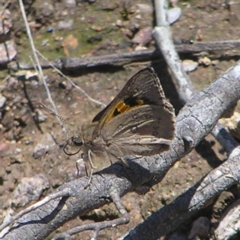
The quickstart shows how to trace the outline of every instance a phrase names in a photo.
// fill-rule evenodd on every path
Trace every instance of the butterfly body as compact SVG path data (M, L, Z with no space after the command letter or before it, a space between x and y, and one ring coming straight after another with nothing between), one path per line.
M80 136L70 138L73 144L79 143L82 149L85 162L89 160L92 167L91 159L97 156L101 158L107 157L111 159L123 158L129 155L147 156L160 153L166 150L168 150L174 135L175 120L175 116L173 107L166 99L159 80L152 68L147 68L140 71L131 78L112 102L95 116L91 124L82 128L82 132Z

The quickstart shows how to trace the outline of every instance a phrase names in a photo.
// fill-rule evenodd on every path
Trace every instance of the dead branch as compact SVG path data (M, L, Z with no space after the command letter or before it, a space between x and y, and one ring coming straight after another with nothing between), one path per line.
M219 194L223 190L238 182L240 177L240 170L235 167L240 157L240 149L234 139L218 124L213 130L213 134L227 150L228 154L230 154L228 161L209 173L205 178L197 183L186 192L180 196L172 203L153 214L145 221L132 230L124 239L156 239L169 233L174 230L192 216L199 210L203 208L207 201ZM182 69L179 57L176 52L173 44L166 13L167 5L166 1L155 0L156 17L158 26L154 29L154 36L159 47L162 51L164 57L170 68L175 79L179 95L183 102L189 101L188 105L192 106L192 101L200 100L195 93L195 91L190 79ZM191 134L199 130L197 126L193 125L191 121L189 121L189 128L188 132L183 134L182 138L186 140L187 146L191 146L194 141ZM234 70L233 75L228 75L226 72L226 80L236 76L238 72ZM196 118L202 123L202 117L200 114ZM219 98L220 102L226 100L223 96ZM178 114L182 115L185 108ZM206 118L210 117L206 115L202 116ZM185 112L184 113L183 118L186 117ZM212 98L210 94L208 98ZM226 91L226 97L228 94Z
M82 215L111 201L110 197L110 193L114 187L121 197L138 186L146 184L151 186L159 182L173 165L177 161L185 155L198 144L200 140L210 132L223 113L235 102L240 98L240 61L235 66L231 68L215 82L195 96L181 111L177 117L176 126L176 135L171 145L170 150L160 155L134 160L129 160L129 168L124 167L119 162L102 171L93 175L92 181L89 187L84 189L88 180L87 178L83 178L72 181L61 186L59 190L67 188L75 195L71 197L64 197L60 199L56 199L37 209L21 217L8 231L2 239L25 239L25 235L32 239L43 239L60 226L71 219L77 216ZM224 183L224 190L233 184L238 181L240 173L236 169L233 175L228 174L229 178ZM191 212L196 207L203 206L206 202L204 197L192 203ZM218 174L219 181L223 181L226 176ZM185 216L192 215L187 211L179 211ZM196 186L191 189L191 197L196 190ZM215 194L220 193L223 189L218 187ZM203 185L197 190L200 191ZM170 221L174 221L171 217ZM167 228L168 231L172 229Z
M240 147L237 147L232 153L227 161L217 168L212 171L200 181L198 182L187 191L183 194L177 198L170 204L151 215L146 221L139 225L130 232L124 239L127 240L131 240L136 239L140 240L149 239L158 239L163 236L171 232L195 214L200 210L204 208L210 200L216 196L225 189L227 189L233 185L239 182L240 178L240 168L236 167L240 160Z
M51 96L51 94L46 82L40 62L38 57L37 54L34 42L32 36L30 26L29 26L26 14L22 0L19 0L19 4L24 22L26 29L32 52L34 58L35 64L36 62L38 73L39 71L40 79L42 82L46 91L48 98L53 108L55 113L58 113L56 106ZM65 131L65 130L59 118L57 118L58 121L63 130L64 133ZM34 68L36 69L35 65Z
M75 71L77 70L96 67L109 66L123 66L130 63L134 62L138 62L159 60L163 59L161 52L157 49L153 50L147 50L135 51L127 53L122 53L114 54L103 56L87 57L77 58L60 58L55 60L49 64L48 62L42 62L41 64L42 68L51 68L53 64L53 66L61 70ZM187 54L187 53L192 54L201 52L205 51L209 52L229 50L236 49L240 49L240 40L230 40L228 41L204 42L196 42L192 44L183 44L175 45L176 50L178 53ZM20 64L19 65L20 69L26 70L31 69L34 67L31 65ZM219 58L219 54L215 57L215 58ZM214 60L214 56L212 57Z
M190 78L182 68L181 61L174 46L171 33L170 26L167 19L167 1L163 0L155 0L156 16L157 22L157 26L154 28L153 35L159 48L161 51L172 73L173 77L175 81L174 82L178 91L179 97L182 101L184 103L188 102L196 92ZM217 123L212 132L213 136L219 141L226 150L229 155L231 152L238 144L227 132L221 124Z
M9 229L5 229L5 236L1 239L25 239L27 235L31 239L43 239L60 226L69 220L79 215L82 215L97 207L99 207L114 199L111 194L113 188L119 197L141 185L146 184L151 186L157 183L162 179L173 164L185 155L198 144L201 139L212 130L217 121L228 108L240 98L240 85L239 80L240 64L239 62L227 72L219 80L203 91L195 95L189 103L182 109L177 118L176 131L176 135L169 151L157 156L134 160L134 159L129 160L129 168L124 167L118 163L94 175L90 186L85 189L87 179L84 178L69 182L60 187L59 190L69 189L68 191L72 193L68 198L64 196L60 199L55 199L38 208L28 212L12 225ZM224 189L228 188L240 179L240 172L235 166L240 157L238 147L232 151L228 161L218 168L213 171L201 181L196 184L185 193L179 197L171 204L154 214L146 221L134 229L125 239L153 239L166 234L174 230L177 226L190 217L205 205L207 201L218 194ZM83 226L67 233L64 236L68 237L75 232L93 228L95 237L99 230L112 224L120 224L128 220L123 209L123 217L113 222L108 221L100 226L99 224L91 224L91 228L87 228ZM70 65L72 69L76 70L76 65ZM87 66L92 66L89 61ZM64 68L68 65L60 66ZM234 142L231 147L235 146Z
M54 238L54 240L61 239L65 239L70 236L75 234L81 232L88 230L93 230L93 232L91 240L96 240L99 232L100 230L113 227L116 227L120 225L128 223L130 219L128 213L122 204L116 188L113 188L110 194L117 209L121 215L121 217L113 220L100 222L98 223L92 223L73 228L63 233L59 234L57 234Z

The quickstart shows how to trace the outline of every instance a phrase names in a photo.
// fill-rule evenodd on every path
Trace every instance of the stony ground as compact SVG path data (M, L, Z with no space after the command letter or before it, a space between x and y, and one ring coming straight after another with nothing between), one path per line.
M28 204L32 200L37 200L51 192L63 183L76 177L75 161L77 157L68 157L60 150L56 148L50 133L54 135L59 143L65 139L57 120L49 111L41 106L40 102L51 108L45 89L38 80L34 70L23 71L16 68L16 62L23 64L31 64L29 57L31 50L18 4L14 3L6 5L11 14L8 26L10 30L6 38L17 44L11 55L17 54L14 61L6 63L3 58L0 73L1 85L0 108L1 119L0 126L0 165L0 215L2 220L9 207L17 211ZM127 52L145 48L154 49L154 42L149 34L153 23L151 1L77 1L73 0L51 1L24 1L29 24L32 31L36 47L49 61L60 57L99 56L114 53ZM100 233L102 239L115 239L142 221L154 211L169 203L213 168L219 165L225 158L224 149L209 135L198 147L173 167L161 183L155 186L145 196L136 196L136 193L127 194L123 199L123 203L129 211L131 216L131 222L126 226L121 226L113 230L105 230ZM177 41L209 41L232 40L238 39L240 34L240 20L239 16L240 4L230 5L223 0L207 1L172 1L174 6L182 8L182 14L180 18L172 27L173 38ZM69 136L83 124L89 122L100 109L76 89L72 87L68 81L53 70L48 69L44 72L47 77L47 83L58 110L59 115L66 119ZM129 64L122 68L87 70L71 73L70 77L74 83L81 87L92 97L106 104L114 98L126 81L130 77L139 70L151 64L149 62ZM239 50L235 50L206 54L208 62L202 62L197 69L189 74L195 86L199 90L208 85L237 61L239 54ZM238 196L237 186L230 191L226 191L213 206L202 212L179 230L184 237L189 235L194 220L201 216L207 217L211 224L210 234L225 207ZM94 220L105 219L112 219L117 213L113 206L109 205L101 209L97 209L81 219L76 219L64 225L59 231L63 231L71 227ZM160 62L156 61L151 63L158 72L167 96L171 101L178 112L181 107L175 90L170 92L174 84L164 77L167 70L165 65ZM42 156L42 145L50 145L49 155ZM201 56L192 56L182 55L182 59L191 59L198 62ZM87 232L75 237L77 239L89 239L91 234ZM33 188L32 195L25 198L23 192Z

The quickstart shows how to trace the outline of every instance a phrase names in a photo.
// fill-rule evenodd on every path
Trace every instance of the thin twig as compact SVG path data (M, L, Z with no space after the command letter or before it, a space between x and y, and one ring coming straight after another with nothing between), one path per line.
M87 94L83 89L78 86L68 77L64 74L52 64L48 61L48 59L41 54L37 49L36 51L44 60L48 62L51 67L63 77L66 79L78 90L86 97L87 97L88 100L93 102L94 103L103 107L107 106L106 105L99 101L94 99Z
M44 86L47 93L48 98L55 112L58 113L57 109L53 100L51 96L51 94L48 87L46 82L45 79L40 62L36 53L36 49L34 43L29 25L27 19L27 18L22 0L19 0L19 3L22 15L25 25L27 33L32 51L33 55L35 61L39 72L40 78ZM60 119L58 117L57 119L58 121L63 130L64 132L65 130Z
M63 190L52 194L39 201L27 208L21 211L17 214L14 216L7 219L7 221L4 221L2 225L0 227L0 231L1 231L5 228L11 224L12 224L18 219L24 215L40 207L54 199L61 197L65 197L70 196L70 189L67 189L67 188ZM3 232L6 234L6 233L4 230Z
M128 223L130 219L129 215L127 211L121 202L118 189L116 186L112 186L110 190L110 194L114 204L121 216L121 217L118 218L113 220L96 223L85 224L81 226L73 228L62 233L58 234L53 238L54 240L70 238L69 237L77 233L82 232L88 230L93 230L93 232L91 240L96 240L99 232L100 230L113 227L116 227L120 225Z
M0 15L1 17L8 6L11 1L12 0L8 0L4 5L2 8L2 12L1 10Z
M9 232L3 239L20 239L26 238L26 233L29 239L45 239L49 234L68 221L78 216L84 215L88 212L105 204L109 203L109 187L116 186L121 197L136 187L144 184L151 186L161 180L169 169L180 159L188 153L180 137L176 136L172 143L169 151L148 158L144 157L129 161L129 173L125 167L118 163L112 165L99 173L94 175L90 186L86 190L84 187L88 180L87 178L81 178L62 185L60 189L69 188L75 193L74 198L67 199L63 206L59 208L59 201L55 200L29 213L18 221L29 221L25 224L19 224L18 227L12 227ZM194 129L200 131L190 131L194 140L192 148L196 147L199 142L210 130L224 110L226 110L231 103L240 98L240 83L239 79L240 67L240 61L216 81L200 93L196 94L196 101L192 102L192 105L186 105L177 117L176 126L176 134L183 132L189 132L189 122ZM184 200L184 213L182 210L182 204L174 202L169 208L167 212L163 212L155 222L153 221L145 227L145 234L149 228L153 228L148 233L154 232L159 226L155 227L157 222L161 221L165 224L164 230L168 232L174 228L169 229L167 224L172 224L175 217L175 212L179 212L178 222L187 219L189 203L193 196L194 192L190 192ZM207 190L215 190L214 195L221 192L223 189L227 189L233 184L239 181L240 169L236 167L239 160L239 156L233 163L227 161L224 166L225 170L225 178L221 178L218 171L215 172L222 182L218 182L218 189L212 186ZM202 199L200 202L196 197L192 204L191 213L201 209L206 203L205 192L200 192ZM144 239L157 239L155 238L145 237ZM131 175L131 181L126 177ZM213 177L208 180L212 182ZM166 208L162 208L161 212ZM24 231L25 235L21 235Z

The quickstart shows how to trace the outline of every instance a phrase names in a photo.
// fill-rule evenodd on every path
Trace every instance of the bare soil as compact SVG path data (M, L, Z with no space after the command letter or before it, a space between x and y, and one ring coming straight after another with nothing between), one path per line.
M55 116L39 104L40 102L51 108L46 92L42 83L36 80L26 80L15 75L4 66L0 69L1 87L1 93L8 100L1 110L0 137L0 217L3 219L9 206L18 211L25 206L21 193L17 194L16 189L23 178L38 178L40 173L44 180L38 187L43 189L39 194L32 193L34 200L44 197L65 182L76 178L75 157L66 156L60 149L55 146L50 133L60 142L67 138L62 132ZM141 2L151 6L152 1L125 1L121 4L117 1L98 1L91 3L78 1L75 7L67 9L65 1L25 1L26 10L37 48L50 60L61 57L74 57L96 55L106 55L112 53L132 51L135 47L131 40L137 30L136 25L140 29L153 25L152 13L146 13L144 18L136 18L135 8L137 3ZM101 231L98 239L115 239L125 233L148 217L151 213L169 203L218 165L225 159L225 152L212 136L207 136L198 147L175 165L168 173L161 183L153 187L147 194L140 196L135 193L130 193L123 197L123 203L131 215L130 224L112 229ZM177 4L182 10L181 18L172 27L172 34L175 39L180 39L200 41L214 41L239 39L240 31L239 25L240 21L239 14L223 0L207 1L181 1ZM175 107L177 113L182 107L165 64L161 62L156 61L145 63L137 63L126 65L122 68L85 70L74 74L70 76L73 82L82 88L92 97L106 104L113 99L127 80L139 70L147 66L153 66L158 73L167 96ZM81 125L88 122L102 109L86 99L84 95L70 85L67 80L51 69L44 72L47 76L47 83L58 110L58 114L66 120L68 129L68 137L73 132L79 131ZM207 66L200 65L197 70L189 74L196 88L200 90L207 86L221 74L234 64L239 55L239 50L232 50L223 52L209 53L208 57L214 56L218 63ZM28 57L31 53L20 11L17 3L12 3L9 8L12 14L14 24L13 32L17 45L18 54L17 61L22 62L30 62ZM237 187L232 188L227 196L222 199L223 204L217 209L212 205L200 213L178 230L186 237L191 230L192 222L200 216L205 216L210 218L212 230L224 208L237 197ZM115 218L118 214L112 204L94 211L83 217L71 221L57 231L61 232L72 227L92 221L97 221ZM46 30L51 27L56 28L60 20L73 19L73 25L70 29L57 30L53 33ZM35 147L40 144L51 146L49 152L46 156L38 155ZM90 239L91 233L87 232L75 236L75 239ZM45 10L42 2L46 2L54 8L48 15ZM199 56L190 56L184 55L180 58L197 60ZM117 28L115 24L118 20L122 20L123 26ZM66 45L62 44L63 40L71 35L72 36ZM106 167L109 163L99 163L99 168ZM155 48L152 40L146 47ZM42 114L47 118L41 123ZM133 36L128 38L126 32ZM236 4L236 8L240 8L240 4ZM77 39L77 48L74 44Z

